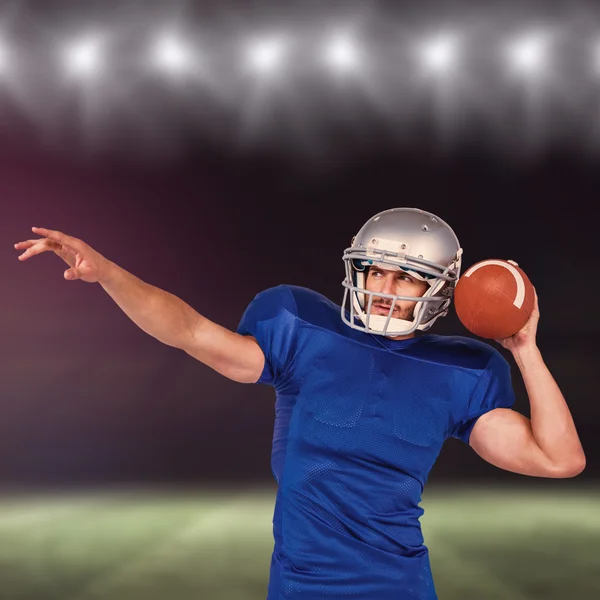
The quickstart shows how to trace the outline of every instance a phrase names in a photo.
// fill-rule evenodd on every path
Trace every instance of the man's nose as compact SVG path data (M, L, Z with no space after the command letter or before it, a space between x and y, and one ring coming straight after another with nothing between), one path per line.
M389 274L384 278L383 285L381 292L387 294L394 294L395 290L395 274ZM389 299L385 299L386 303L391 302L391 299L387 298Z

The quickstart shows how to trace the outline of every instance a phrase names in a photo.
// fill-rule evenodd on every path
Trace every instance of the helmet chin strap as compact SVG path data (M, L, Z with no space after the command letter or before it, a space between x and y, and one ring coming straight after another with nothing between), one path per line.
M387 330L392 332L384 334L388 337L393 337L396 335L402 335L402 333L408 331L414 327L414 321L409 321L392 317L389 321ZM371 314L369 321L369 329L373 329L375 331L382 332L385 326L387 320L387 316L381 315L375 315ZM358 315L365 325L367 321L367 314L362 310Z

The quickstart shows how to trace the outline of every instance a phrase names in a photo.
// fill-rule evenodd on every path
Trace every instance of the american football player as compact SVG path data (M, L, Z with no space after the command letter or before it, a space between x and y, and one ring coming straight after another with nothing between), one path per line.
M463 441L485 460L500 468L530 476L554 478L574 477L584 469L585 457L567 403L535 344L539 312L537 301L528 322L516 335L498 342L512 354L524 380L531 408L531 419L513 410L514 397L509 364L497 349L478 339L429 333L434 322L448 312L461 267L462 250L454 231L439 216L414 208L394 208L375 215L362 226L344 253L343 301L339 305L315 291L300 286L281 285L259 292L246 308L235 333L209 320L176 296L140 280L80 240L55 230L32 228L39 238L17 243L21 261L45 251L53 251L69 265L64 279L99 283L134 323L161 342L179 348L233 381L273 386L276 397L271 467L278 486L273 522L274 548L271 561L267 600L435 600L437 596L419 519L423 511L418 505L430 471L448 437Z

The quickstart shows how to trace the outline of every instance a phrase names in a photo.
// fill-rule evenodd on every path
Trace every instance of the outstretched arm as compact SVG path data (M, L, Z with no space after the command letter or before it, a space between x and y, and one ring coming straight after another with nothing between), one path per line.
M32 231L42 237L14 244L17 250L25 250L18 258L23 261L46 251L52 251L71 267L64 272L64 278L69 281L80 280L90 283L99 283L126 315L144 331L163 343L183 350L190 355L228 378L241 383L254 383L260 378L264 365L264 355L255 338L233 332L207 319L178 297L143 281L107 259L81 240L57 231L34 227Z
M469 444L485 460L503 469L526 475L556 478L572 477L582 472L585 467L585 456L571 414L561 390L544 362L535 340L539 315L537 294L534 309L529 320L522 330L512 337L497 341L512 353L524 380L530 404L530 419L510 409L495 409L485 414L478 419L471 433Z

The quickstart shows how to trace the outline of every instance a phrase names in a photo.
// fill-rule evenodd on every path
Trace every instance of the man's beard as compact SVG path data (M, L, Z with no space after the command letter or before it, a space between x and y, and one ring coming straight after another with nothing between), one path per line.
M397 301L394 307L394 310L391 316L401 320L412 321L414 317L414 310L416 306L416 302L410 306L403 306L402 302ZM387 317L389 314L389 310L391 306L391 303L387 304L383 302L378 297L373 297L371 315L375 315ZM374 310L376 305L380 305L383 309L382 311L378 311ZM364 307L368 309L368 302Z

